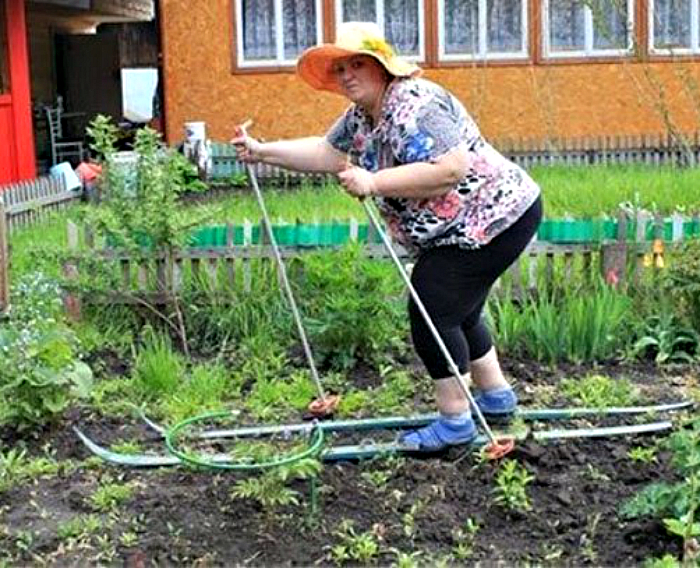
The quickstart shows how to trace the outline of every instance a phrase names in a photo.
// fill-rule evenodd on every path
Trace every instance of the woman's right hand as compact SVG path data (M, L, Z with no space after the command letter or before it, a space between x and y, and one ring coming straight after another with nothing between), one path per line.
M230 141L235 147L237 157L240 161L248 163L262 161L262 143L248 135L246 131L246 124L235 126L235 136Z

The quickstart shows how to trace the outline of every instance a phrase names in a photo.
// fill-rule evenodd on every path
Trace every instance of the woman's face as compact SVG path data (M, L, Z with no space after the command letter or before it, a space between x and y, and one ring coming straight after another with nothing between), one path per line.
M339 84L345 95L353 102L367 108L371 108L380 101L387 84L387 75L382 65L372 57L364 55L357 55L341 59L334 63L333 70Z

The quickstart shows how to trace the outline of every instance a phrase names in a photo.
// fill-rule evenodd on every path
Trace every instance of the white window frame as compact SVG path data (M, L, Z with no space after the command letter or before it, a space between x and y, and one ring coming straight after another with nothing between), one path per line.
M401 58L408 61L423 63L426 59L425 14L424 0L415 0L418 4L419 51L418 55L406 56L402 55ZM384 21L384 0L375 0L375 11L377 19L376 23L386 38ZM339 24L343 22L343 11L342 0L334 0L335 12L336 34Z
M283 0L274 0L276 40L276 56L274 59L258 60L246 60L244 51L243 38L243 8L242 4L243 0L235 0L235 6L236 10L237 54L236 59L238 68L253 68L276 67L287 66L291 67L295 66L298 58L290 59L286 59L284 55L284 30L282 17L283 11ZM316 37L315 44L322 44L323 36L323 28L324 16L322 12L322 0L315 0L316 20Z
M445 0L438 0L438 59L445 62L458 61L517 59L527 59L529 55L529 31L528 10L529 0L522 0L522 30L523 46L520 51L508 52L487 52L488 45L487 40L488 31L487 26L487 0L478 0L478 52L474 54L462 54L446 53L445 46Z
M650 53L656 55L673 55L697 53L700 52L700 22L698 21L700 17L700 0L691 0L690 21L691 25L690 30L690 48L656 48L654 45L655 40L654 33L654 24L655 4L655 0L649 0L648 17L648 42L649 40L648 48Z
M628 44L626 48L622 49L599 49L594 47L594 25L593 14L590 8L584 4L584 27L585 33L584 40L585 46L583 50L567 51L552 51L550 43L550 20L549 16L550 12L550 0L544 0L543 5L542 31L543 51L544 57L552 59L567 58L596 57L617 57L631 54L633 50L635 22L635 4L634 0L627 0L627 5L628 17L627 21L628 33Z

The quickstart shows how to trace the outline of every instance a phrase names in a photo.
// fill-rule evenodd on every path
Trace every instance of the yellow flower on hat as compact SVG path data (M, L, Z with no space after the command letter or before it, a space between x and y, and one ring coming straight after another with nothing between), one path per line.
M388 60L392 59L395 55L393 49L384 39L378 38L372 39L364 39L361 45L361 49L368 51L374 52Z

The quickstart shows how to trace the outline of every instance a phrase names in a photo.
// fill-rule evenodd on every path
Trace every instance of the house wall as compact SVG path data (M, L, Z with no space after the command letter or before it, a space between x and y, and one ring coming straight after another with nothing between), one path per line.
M451 89L480 123L483 132L490 138L520 137L540 140L555 137L580 137L596 135L624 135L667 132L667 121L677 130L695 131L700 113L700 95L693 89L700 81L700 65L691 59L672 62L635 62L620 59L615 62L587 62L543 64L497 64L426 70L425 76ZM234 125L248 118L254 119L253 134L270 139L323 133L347 104L342 97L313 91L290 72L232 74L232 0L208 0L193 11L191 0L161 0L161 28L164 57L166 128L168 141L182 140L184 122L199 120L207 122L209 138L226 141L231 135Z

